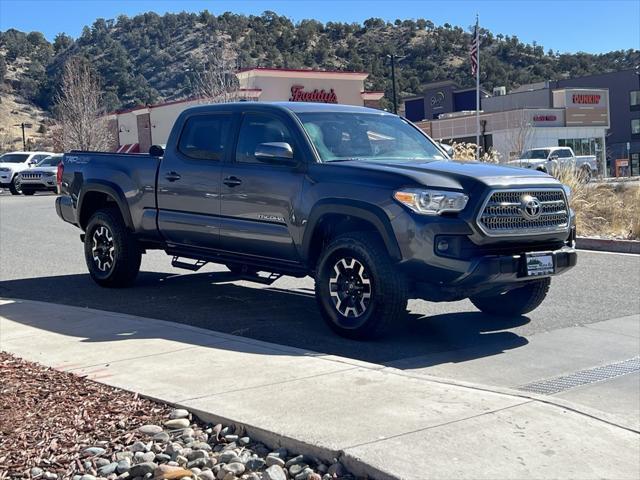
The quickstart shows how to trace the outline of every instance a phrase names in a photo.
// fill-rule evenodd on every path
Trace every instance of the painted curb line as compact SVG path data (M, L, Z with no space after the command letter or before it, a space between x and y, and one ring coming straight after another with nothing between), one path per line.
M640 241L636 240L601 239L600 238L582 237L576 237L576 248L584 250L589 250L611 252L619 253L640 254Z

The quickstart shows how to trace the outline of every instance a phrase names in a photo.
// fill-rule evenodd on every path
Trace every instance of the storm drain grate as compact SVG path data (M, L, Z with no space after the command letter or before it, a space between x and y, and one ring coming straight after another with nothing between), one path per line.
M519 390L540 394L552 395L572 388L605 380L638 371L640 370L640 356L623 361L590 369L580 371L564 376L541 381L534 382L518 387Z

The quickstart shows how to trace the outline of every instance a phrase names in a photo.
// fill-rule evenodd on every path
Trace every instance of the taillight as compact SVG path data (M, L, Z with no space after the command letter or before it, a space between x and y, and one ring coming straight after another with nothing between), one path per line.
M60 190L62 185L62 181L64 169L64 165L63 162L60 162L57 167L56 177L56 181L58 186L59 192Z

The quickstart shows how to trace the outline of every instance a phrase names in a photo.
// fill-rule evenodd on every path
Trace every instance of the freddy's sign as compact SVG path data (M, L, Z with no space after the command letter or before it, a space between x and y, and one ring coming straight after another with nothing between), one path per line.
M304 90L304 86L298 85L291 86L291 96L289 101L296 102L306 102L329 103L337 103L337 96L333 88L328 91L324 89L315 89L312 91L308 91Z

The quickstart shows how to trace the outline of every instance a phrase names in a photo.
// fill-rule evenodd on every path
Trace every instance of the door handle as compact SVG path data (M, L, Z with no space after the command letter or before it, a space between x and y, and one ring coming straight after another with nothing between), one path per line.
M165 177L169 182L173 182L178 180L181 179L181 175L180 175L176 172L173 171L166 174L165 173Z
M234 187L240 185L241 185L242 181L238 178L234 176L229 176L231 177L226 177L223 181L224 184L230 187Z

